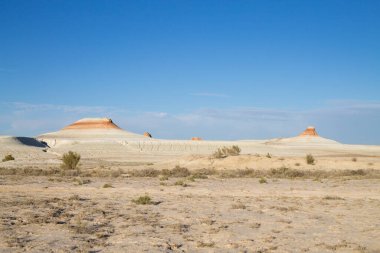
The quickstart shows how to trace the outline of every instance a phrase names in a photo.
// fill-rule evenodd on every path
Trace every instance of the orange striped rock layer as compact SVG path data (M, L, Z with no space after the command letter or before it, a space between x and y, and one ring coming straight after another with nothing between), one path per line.
M102 118L96 119L90 118L92 119L84 119L77 121L70 125L66 126L63 130L76 130L95 129L120 129L117 125L113 123L111 119L106 118Z

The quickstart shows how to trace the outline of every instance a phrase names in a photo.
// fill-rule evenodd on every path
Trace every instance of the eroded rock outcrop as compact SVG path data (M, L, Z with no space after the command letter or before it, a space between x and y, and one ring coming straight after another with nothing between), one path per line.
M315 137L319 136L316 131L315 128L316 127L310 126L308 127L307 128L307 129L298 136L302 136L300 137L304 136L315 136Z
M144 134L143 135L147 137L152 138L152 135L148 132L144 132Z
M192 137L191 140L194 141L200 141L203 139L199 137Z

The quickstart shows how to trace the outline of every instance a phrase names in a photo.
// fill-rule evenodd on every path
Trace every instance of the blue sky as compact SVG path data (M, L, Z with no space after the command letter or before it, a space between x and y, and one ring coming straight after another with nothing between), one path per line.
M122 128L137 132L149 131L157 138L188 138L199 135L206 139L261 139L296 135L308 125L315 125L322 136L346 143L380 144L380 14L380 1L221 1L68 1L0 1L0 134L15 135L33 135L56 130L82 117L112 117Z

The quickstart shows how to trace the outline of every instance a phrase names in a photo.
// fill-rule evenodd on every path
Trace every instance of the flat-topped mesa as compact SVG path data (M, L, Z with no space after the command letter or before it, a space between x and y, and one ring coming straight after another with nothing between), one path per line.
M316 131L315 128L316 127L310 126L308 127L307 128L307 129L298 136L303 137L317 137L319 136Z
M115 124L114 124L112 120L108 118L85 118L80 120L79 120L63 128L62 130L80 130L99 129L121 129Z

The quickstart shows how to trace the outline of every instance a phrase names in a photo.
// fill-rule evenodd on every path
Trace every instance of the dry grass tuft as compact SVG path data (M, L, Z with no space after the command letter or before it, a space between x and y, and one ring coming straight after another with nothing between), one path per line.
M187 168L181 167L177 165L176 167L171 170L169 175L173 177L187 177L191 175L190 171Z
M174 185L179 186L186 187L190 186L183 180L179 180L175 182Z
M261 179L260 177L259 183L261 184L265 184L263 183L267 184L267 180L266 179L262 177Z
M344 198L337 196L328 195L322 198L325 200L346 200Z
M137 199L133 199L132 202L139 205L148 205L153 204L152 200L150 196L146 194L146 195L138 197Z
M229 156L235 156L239 155L241 151L240 147L234 145L230 147L224 147L220 148L216 151L213 153L212 157L219 159L221 158L225 158Z

